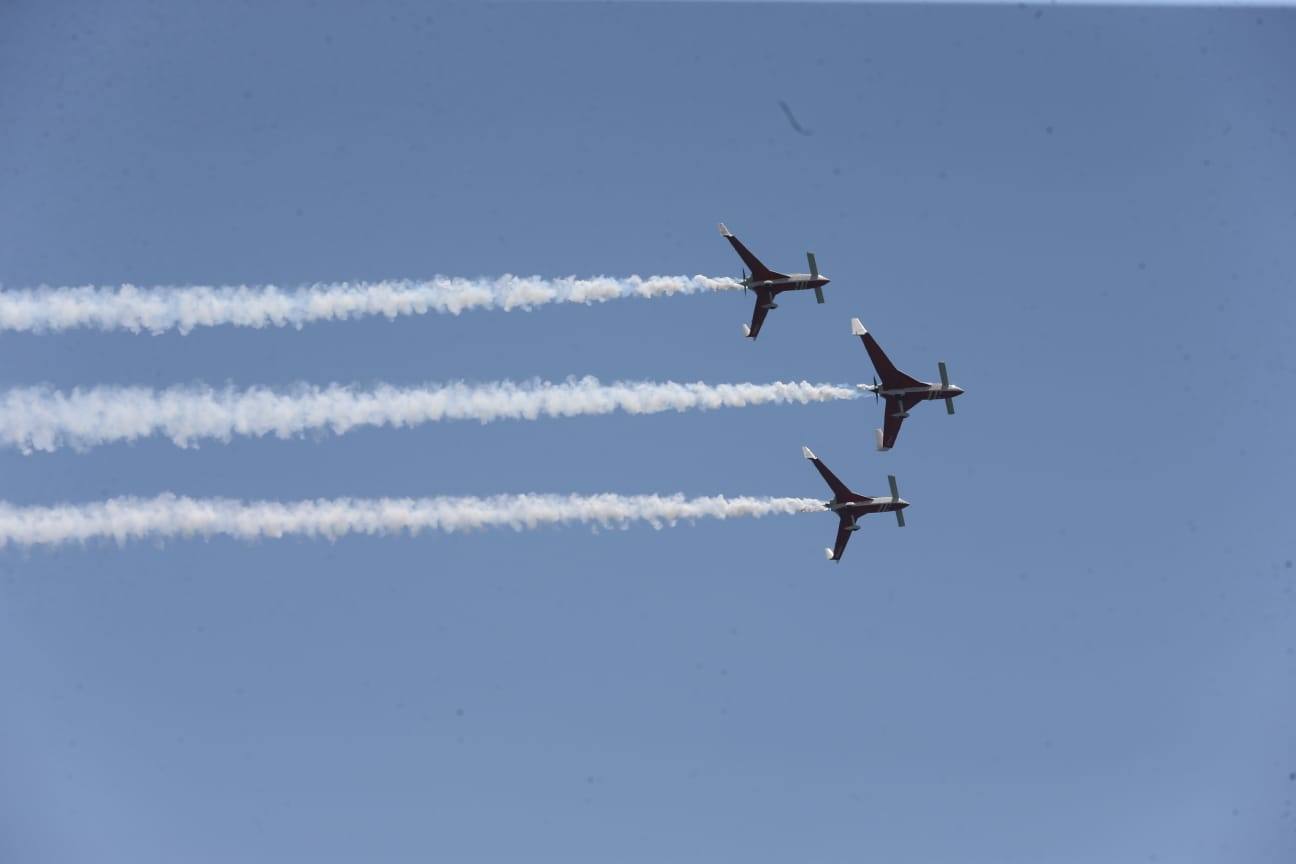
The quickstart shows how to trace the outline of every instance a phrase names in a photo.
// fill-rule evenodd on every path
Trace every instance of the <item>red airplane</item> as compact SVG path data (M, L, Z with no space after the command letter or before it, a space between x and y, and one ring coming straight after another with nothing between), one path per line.
M840 560L852 533L859 529L858 517L873 513L894 512L899 527L905 527L903 511L910 503L899 497L897 481L895 475L888 475L891 492L891 498L871 498L855 493L843 484L809 448L803 446L803 455L813 463L832 491L833 498L825 503L825 507L837 513L840 521L834 548L824 550L827 558L834 561Z
M851 323L852 333L860 336L875 368L877 374L872 385L860 385L863 389L885 398L884 427L876 430L877 450L884 451L893 447L903 420L909 416L909 410L922 401L944 399L948 414L954 414L953 399L964 393L963 389L950 384L946 366L942 360L938 363L940 383L922 382L898 370L891 362L872 335L867 331L858 318L852 318ZM877 376L882 378L878 384Z
M745 264L741 281L744 288L753 290L756 294L756 301L750 326L743 324L743 334L754 341L757 337L768 311L777 307L774 299L778 293L793 290L814 290L818 304L825 303L822 288L831 280L819 273L814 253L806 252L810 272L801 274L785 274L770 270L745 247L723 224L719 223L719 231L730 243Z

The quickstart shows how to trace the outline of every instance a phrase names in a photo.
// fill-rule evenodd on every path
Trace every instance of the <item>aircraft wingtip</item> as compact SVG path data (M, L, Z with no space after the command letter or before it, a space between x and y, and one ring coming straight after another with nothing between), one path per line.
M742 326L742 331L744 336L750 338L751 336L751 327L745 323L740 326Z
M862 323L859 318L851 318L851 334L860 336L864 335L868 332Z
M809 460L813 460L817 458L813 452L806 446L803 445L802 450L804 457Z
M833 549L825 547L824 551L825 555L828 560L833 560Z
M722 236L732 236L729 230L723 222L719 222L718 225L719 230Z

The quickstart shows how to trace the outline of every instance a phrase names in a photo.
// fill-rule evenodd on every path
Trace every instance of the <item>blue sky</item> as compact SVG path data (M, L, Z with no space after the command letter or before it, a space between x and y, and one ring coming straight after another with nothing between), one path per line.
M942 358L966 393L955 416L920 405L892 453L872 451L873 402L486 425L458 423L180 449L163 440L30 456L0 451L5 499L30 505L162 492L254 498L562 492L824 495L802 443L865 494L898 474L909 526L869 519L839 566L822 560L835 526L827 514L594 533L585 529L247 544L224 540L0 551L0 859L19 861L718 861L1288 861L1296 851L1296 594L1290 499L1296 196L1296 17L1282 11L691 4L469 6L143 3L7 4L0 14L0 276L8 289L43 284L286 283L453 274L737 273L738 261L713 227L722 219L774 268L798 268L808 247L833 279L825 306L789 296L753 345L740 338L750 299L727 295L257 331L222 328L152 337L88 332L0 337L2 385L424 383L593 374L608 379L867 381L873 372L848 320L859 315L903 369L930 378ZM779 99L813 135L790 128Z

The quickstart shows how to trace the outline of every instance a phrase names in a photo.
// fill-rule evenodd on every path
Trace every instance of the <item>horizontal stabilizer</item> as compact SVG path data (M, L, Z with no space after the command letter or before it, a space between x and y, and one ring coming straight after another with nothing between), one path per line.
M953 415L955 412L954 406L952 398L945 398L945 402L947 410L947 414Z
M862 336L868 332L861 322L859 318L851 318L851 332L853 335Z
M898 510L894 511L897 520L898 526L902 528L905 527L905 518L902 510Z
M822 305L825 301L822 289L820 286L815 286L814 291L817 303Z
M888 480L893 500L898 500L899 498L897 479L895 475L888 475Z
M807 460L813 460L817 458L813 452L807 447L803 445L802 449L803 455Z

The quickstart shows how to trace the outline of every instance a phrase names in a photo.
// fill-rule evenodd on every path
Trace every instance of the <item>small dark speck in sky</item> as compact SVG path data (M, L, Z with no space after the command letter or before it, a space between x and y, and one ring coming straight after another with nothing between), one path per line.
M787 103L779 99L778 104L785 115L789 123L795 131L804 136L811 136L813 132L801 126L793 114Z

